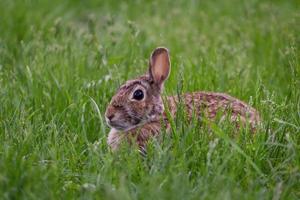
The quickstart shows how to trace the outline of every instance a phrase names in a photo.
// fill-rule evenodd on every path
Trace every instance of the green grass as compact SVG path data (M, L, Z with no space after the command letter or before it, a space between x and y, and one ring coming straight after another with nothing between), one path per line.
M300 199L300 4L298 0L248 1L230 0L218 1L165 1L160 3L140 0L126 2L122 1L65 1L1 0L0 5L0 199L88 199L92 198L109 199ZM147 71L147 60L151 51L157 46L167 46L171 51L172 72L165 86L164 96L182 92L202 90L225 92L250 103L259 110L263 118L263 127L253 136L245 130L233 137L230 126L216 126L210 131L194 122L190 125L179 120L175 121L172 134L150 141L147 157L140 156L136 148L125 146L116 154L110 152L106 143L106 137L109 130L103 119L105 108L118 85ZM185 119L182 114L178 119Z

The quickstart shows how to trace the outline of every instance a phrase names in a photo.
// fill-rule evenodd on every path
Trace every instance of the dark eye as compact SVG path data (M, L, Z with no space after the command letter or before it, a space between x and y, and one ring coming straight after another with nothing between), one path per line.
M139 89L135 91L133 95L133 99L138 100L142 100L144 98L144 94L142 90Z

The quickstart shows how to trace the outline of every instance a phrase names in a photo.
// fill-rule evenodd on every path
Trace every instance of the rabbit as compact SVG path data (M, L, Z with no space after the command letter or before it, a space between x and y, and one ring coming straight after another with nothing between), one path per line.
M164 83L168 78L171 70L170 58L168 49L163 47L158 47L151 54L149 62L149 69L146 74L135 79L127 81L124 85L121 86L111 100L105 112L105 118L108 125L111 129L108 135L107 142L113 151L118 149L121 141L125 140L132 141L132 137L140 148L144 148L146 143L149 138L159 135L163 127L169 132L170 126L165 108L166 106L172 118L175 118L178 104L180 98L184 105L188 116L191 120L194 112L199 118L206 117L209 121L213 121L220 112L223 120L228 115L231 122L234 122L237 127L244 124L248 123L253 131L260 121L259 113L252 107L238 99L223 93L207 92L202 91L184 94L181 96L172 96L166 97L165 106L161 94L163 89Z

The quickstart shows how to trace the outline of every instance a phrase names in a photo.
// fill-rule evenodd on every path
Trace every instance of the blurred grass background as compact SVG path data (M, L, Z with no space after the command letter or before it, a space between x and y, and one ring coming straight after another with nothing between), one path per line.
M184 1L178 0L158 2L137 0L133 1L75 1L1 0L0 6L0 194L2 199L71 199L75 198L126 199L300 199L300 75L300 1L264 0ZM102 118L107 104L118 86L127 80L146 72L148 59L151 52L156 46L167 46L171 51L172 73L165 86L164 95L174 95L179 89L183 92L202 90L225 92L248 102L259 110L264 120L263 129L253 137L246 132L229 139L230 128L222 127L209 134L207 129L191 124L176 124L174 136L165 136L162 142L150 141L147 158L140 156L136 149L125 146L119 153L112 154L105 143L108 130Z

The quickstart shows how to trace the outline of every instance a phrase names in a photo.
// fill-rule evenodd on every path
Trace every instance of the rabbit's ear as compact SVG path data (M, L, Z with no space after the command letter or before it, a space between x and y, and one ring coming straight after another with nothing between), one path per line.
M153 79L154 83L158 84L159 86L168 78L170 71L171 65L170 67L169 50L163 47L158 47L160 48L157 48L152 52L149 63L149 73L151 78Z

